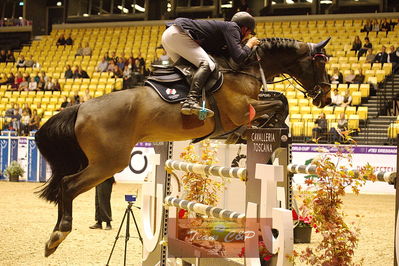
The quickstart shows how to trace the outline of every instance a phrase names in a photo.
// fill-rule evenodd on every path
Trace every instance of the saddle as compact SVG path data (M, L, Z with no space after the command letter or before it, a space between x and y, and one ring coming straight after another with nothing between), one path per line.
M161 65L153 65L154 69L150 76L145 80L144 84L149 86L154 89L163 100L169 103L177 103L185 100L189 91L193 76L198 69L184 58L180 58L174 65L170 67ZM208 96L218 91L223 83L223 74L218 69L217 64L216 67L209 78L205 87L206 96Z

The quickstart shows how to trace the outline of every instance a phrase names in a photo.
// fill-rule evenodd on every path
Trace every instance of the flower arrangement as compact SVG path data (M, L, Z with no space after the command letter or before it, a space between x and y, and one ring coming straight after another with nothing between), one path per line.
M295 209L293 209L292 212L293 219L294 223L294 227L312 227L312 217L311 215L305 216L298 215Z
M9 181L18 181L21 176L25 173L25 171L17 161L12 161L8 167L4 170L4 174L11 180Z
M268 251L263 241L259 241L258 243L259 251L259 256L261 260L261 262L265 263L270 261L273 255ZM241 250L240 254L238 256L241 258L245 257L245 248L244 246Z

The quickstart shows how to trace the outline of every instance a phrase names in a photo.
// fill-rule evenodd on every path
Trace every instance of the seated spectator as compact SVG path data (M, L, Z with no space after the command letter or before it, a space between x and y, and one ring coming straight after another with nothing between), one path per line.
M54 79L54 85L53 90L56 91L61 91L61 86L58 80L59 79Z
M26 60L25 61L25 67L27 68L31 68L35 67L36 63L33 59L32 55L29 55L28 59Z
M116 65L114 60L109 60L108 63L107 71L109 72L113 72L115 68Z
M345 107L350 106L352 99L352 98L348 89L344 92L346 93L344 94L342 102L341 107Z
M54 84L52 80L52 78L48 78L47 82L45 83L44 90L47 91L53 91L54 89Z
M31 108L30 108L28 103L24 103L22 107L22 112L25 111L29 114L30 117L32 115L32 111Z
M387 63L392 63L392 73L396 73L399 66L399 48L395 50L395 48L392 44L392 46L390 46L390 53L388 53Z
M372 48L372 44L370 42L368 37L365 37L365 41L362 47L358 52L358 59L362 56L367 52L369 48Z
M20 55L16 63L16 67L19 68L25 67L25 59L23 55Z
M96 71L101 72L106 72L108 68L108 62L104 56L103 59L99 63L96 68Z
M12 116L11 117L11 125L12 129L19 132L20 130L20 124L21 116L19 112L19 108L15 108Z
M85 56L91 56L92 54L92 50L89 45L90 44L86 42L84 48L82 50L82 55Z
M60 110L62 110L66 108L67 106L68 108L69 101L68 103L68 99L65 95L64 98L64 99L60 107Z
M28 90L30 91L34 91L38 90L38 83L34 80L36 79L31 79L28 85Z
M44 80L46 83L48 81L48 77L45 72L46 71L42 71L41 70L40 75Z
M42 118L43 118L44 114L44 110L45 111L43 107L42 109L41 103L38 103L37 106L37 112L39 117Z
M26 113L28 112L23 110L22 113L22 115L20 121L20 135L27 136L29 135L29 127L30 119L31 119L28 113Z
M362 48L362 43L359 37L360 36L356 36L352 44L352 46L351 51L355 51L355 55L356 55L358 51Z
M388 35L388 33L391 29L391 24L386 20L388 19L384 19L382 23L381 22L381 26L380 31L385 32L386 32L386 38Z
M344 81L346 84L350 84L354 83L354 80L356 76L354 70L350 70L350 74L349 74L345 76Z
M120 68L119 69L123 70L125 65L125 63L122 57L120 57L119 56L118 61L116 65Z
M120 69L118 65L117 64L114 68L114 70L112 74L111 78L121 78L123 77L123 73L121 69Z
M372 30L372 26L370 20L369 20L363 25L363 29L362 27L361 32L366 32L368 37L369 32Z
M384 46L382 46L382 48L381 52L377 53L373 61L373 63L381 63L382 65L387 62L388 55L386 51L386 47Z
M40 77L39 82L37 84L37 90L44 91L45 89L46 82L43 77Z
M5 50L1 50L0 53L0 63L6 62L7 56L7 55Z
M128 59L127 57L126 59L126 55L125 52L121 52L121 54L119 58L121 58L125 64L126 64L126 63Z
M69 34L67 39L65 40L65 44L68 45L73 45L73 41L71 37L71 34Z
M36 109L34 109L32 115L30 119L29 126L29 131L35 131L39 129L40 125L40 120L41 120L38 114Z
M7 83L7 79L8 81L7 75L5 73L1 73L0 78L0 85L6 85Z
M79 71L80 69L78 65L75 65L75 66L72 71L73 71L73 79L79 78Z
M66 68L66 70L64 74L65 79L68 79L73 78L73 73L70 65L67 65Z
M125 65L125 67L123 73L123 89L127 89L131 87L132 75L132 71L130 67L129 69L129 65Z
M79 91L77 90L75 91L74 92L74 96L73 94L74 102L75 104L79 104L81 101L80 100Z
M70 99L67 106L68 107L69 107L80 103L78 102L76 102L75 97L76 96L70 96L69 99Z
M6 110L5 115L7 117L11 117L14 113L15 107L15 103L11 103L11 107L10 108Z
M335 68L334 67L333 72L329 78L331 84L336 84L343 83L343 76L341 72L339 72L338 68Z
M355 84L362 84L364 81L365 77L362 72L362 69L360 69L358 74L356 74L356 75L353 82Z
M377 36L380 30L380 23L375 19L372 23L372 27L371 31L376 32L376 36Z
M77 51L75 55L75 59L77 56L83 56L83 48L81 44L79 44Z
M34 81L36 81L38 83L40 81L40 77L38 72L37 71L34 77Z
M6 85L13 85L15 82L15 77L13 73L9 73L7 77Z
M14 88L17 89L19 88L20 82L21 84L24 80L23 76L21 72L18 72L15 79Z
M327 131L327 121L324 113L321 113L318 118L318 119L315 120L316 127L312 129L312 138L316 140L321 136L319 135L326 133Z
M106 61L109 61L113 58L110 57L108 52L105 52L104 57Z
M144 75L145 73L145 61L143 57L142 56L141 52L140 51L137 58L135 58L135 61L138 61L138 65L136 62L136 67L138 67L138 72Z
M82 98L82 102L85 102L91 99L92 97L90 94L90 93L89 89L86 89L84 94Z
M338 89L334 89L334 92L332 96L331 97L331 104L329 105L334 106L341 106L341 105L343 101L343 96L339 93Z
M371 48L369 48L367 52L367 54L365 62L368 63L373 63L376 56L373 52L373 49Z
M85 79L90 78L86 71L81 68L78 68L77 77L77 78L81 78Z
M57 47L61 45L66 45L66 40L64 34L61 34L56 43Z
M115 64L117 61L118 63L118 57L117 57L115 52L111 52L110 60L113 60Z
M6 57L6 62L10 62L12 63L16 61L13 53L11 50L9 50Z
M340 114L340 118L337 122L337 128L332 127L330 130L331 136L332 134L332 139L334 143L339 141L340 139L341 133L342 131L346 131L348 128L348 121L349 120L345 119L345 114L343 113Z

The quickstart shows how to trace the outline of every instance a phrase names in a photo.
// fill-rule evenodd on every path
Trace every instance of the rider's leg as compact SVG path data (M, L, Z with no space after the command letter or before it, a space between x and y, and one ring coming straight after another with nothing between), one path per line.
M186 115L198 114L201 109L198 101L201 96L201 92L213 70L216 68L215 64L201 46L177 26L170 26L164 33L162 37L162 44L170 57L175 61L174 57L178 59L181 56L199 68L195 74L194 74L188 97L183 103L182 108L182 113ZM212 117L214 114L212 110L207 109L207 116Z

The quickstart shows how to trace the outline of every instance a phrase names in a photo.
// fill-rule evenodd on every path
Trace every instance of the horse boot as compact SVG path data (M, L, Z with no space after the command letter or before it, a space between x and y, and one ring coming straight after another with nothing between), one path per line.
M201 96L201 92L205 85L208 79L212 72L209 67L208 62L204 61L200 63L200 64L196 73L194 74L192 82L189 93L188 92L187 98L182 104L181 113L185 115L198 115L202 109L198 101ZM205 108L206 113L208 117L213 117L214 113L211 109Z

